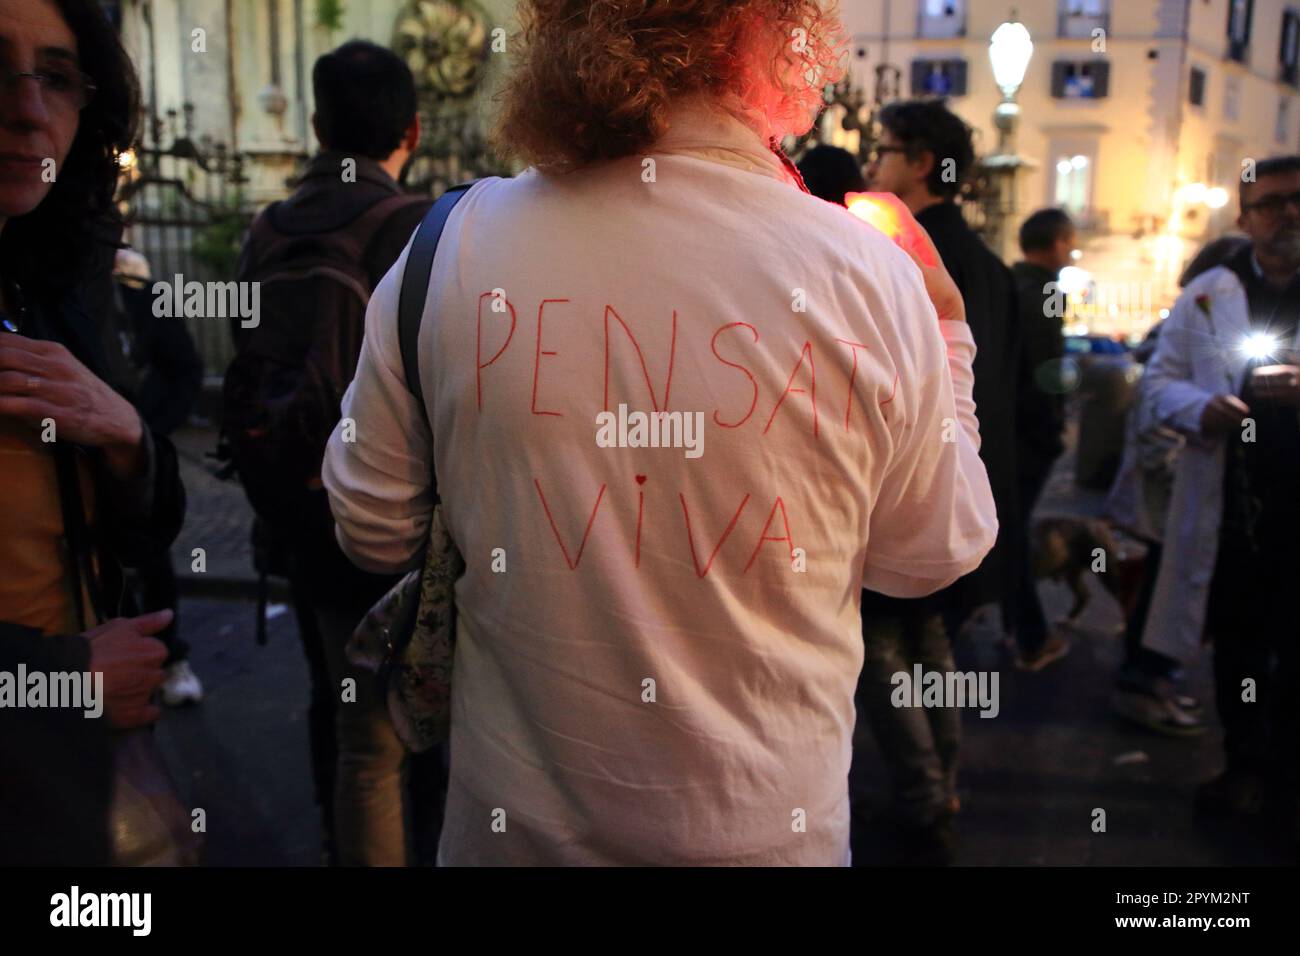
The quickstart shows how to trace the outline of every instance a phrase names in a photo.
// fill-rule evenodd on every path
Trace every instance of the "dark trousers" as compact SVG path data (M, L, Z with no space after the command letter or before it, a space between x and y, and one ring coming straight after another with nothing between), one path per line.
M355 609L327 606L314 599L307 575L291 575L290 584L303 648L310 674L309 741L315 795L321 814L328 860L331 865L401 865L402 858L417 865L434 864L442 825L449 774L447 747L439 746L421 754L404 755L388 720L384 702L378 699L373 676L349 665L344 659L343 646L363 614ZM356 680L356 700L342 704L340 675ZM396 845L403 839L404 832L406 854ZM354 709L341 715L342 706Z
M1052 470L1053 460L1022 460L1019 464L1018 508L1016 533L1015 574L1013 587L1003 599L1002 609L1005 626L1013 630L1022 655L1028 656L1037 652L1047 640L1049 631L1034 575L1031 536L1031 520L1034 509Z
M956 794L961 715L957 708L902 708L893 706L894 675L902 671L912 675L914 663L921 663L924 672L955 670L949 631L942 614L918 604L895 614L864 613L863 622L865 649L864 665L859 684L859 707L869 723L878 742L891 779L895 809L902 818L915 825L931 825Z
M1142 639L1157 583L1163 549L1161 543L1146 540L1147 554L1143 562L1141 584L1132 612L1127 617L1125 628L1125 665L1120 678L1134 680L1149 680L1169 677L1178 667L1179 662L1165 655L1142 646Z
M1257 555L1226 542L1220 548L1210 592L1207 624L1214 643L1214 669L1216 702L1225 734L1225 754L1229 770L1254 772L1292 786L1300 785L1300 615L1295 592L1299 572L1293 546L1264 547ZM1246 681L1254 681L1253 701L1249 699Z
M332 688L322 637L312 605L307 596L307 582L292 575L289 580L300 640L308 666L310 685L308 720L309 746L315 796L321 815L327 854L330 864L337 864L336 846L334 838L334 799L337 756L337 745L334 727L340 697Z

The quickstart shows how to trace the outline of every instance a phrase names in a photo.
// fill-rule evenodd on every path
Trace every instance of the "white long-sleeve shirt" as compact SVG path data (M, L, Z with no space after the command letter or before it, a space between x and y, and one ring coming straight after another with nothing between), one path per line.
M858 604L862 587L905 598L931 593L978 566L998 530L971 397L973 341L965 323L939 323L913 263L886 238L843 210L795 190L771 154L739 122L680 119L653 152L558 177L528 174L482 182L456 207L438 250L420 338L421 375L433 438L404 384L395 317L405 254L374 293L356 378L343 400L343 415L355 421L355 442L332 438L323 469L343 547L359 566L381 572L408 567L426 535L433 462L449 529L468 564L456 592L459 620L454 674L451 779L440 857L444 863L563 863L840 864L847 858L853 693L864 655ZM693 447L602 447L600 414L666 412L703 420Z

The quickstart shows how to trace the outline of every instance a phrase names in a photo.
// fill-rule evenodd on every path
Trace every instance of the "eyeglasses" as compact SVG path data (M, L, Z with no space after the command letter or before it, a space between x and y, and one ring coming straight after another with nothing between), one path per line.
M1300 209L1300 191L1289 194L1275 194L1266 196L1243 207L1245 211L1257 211L1263 216L1272 218L1278 216L1288 204L1294 205Z
M0 90L9 95L16 92L19 81L25 78L34 79L41 91L43 99L48 106L78 113L89 104L97 90L95 83L87 74L78 70L64 70L54 69L42 72L27 72L13 71L0 74Z
M896 153L905 154L909 151L905 147L889 146L877 146L871 150L868 156L868 163L873 164L879 162L884 155L891 153Z

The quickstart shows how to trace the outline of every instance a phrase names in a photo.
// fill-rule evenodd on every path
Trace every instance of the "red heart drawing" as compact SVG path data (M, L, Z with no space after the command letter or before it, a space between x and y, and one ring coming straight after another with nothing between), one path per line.
M636 481L640 484L644 484L646 480L646 475L636 475Z

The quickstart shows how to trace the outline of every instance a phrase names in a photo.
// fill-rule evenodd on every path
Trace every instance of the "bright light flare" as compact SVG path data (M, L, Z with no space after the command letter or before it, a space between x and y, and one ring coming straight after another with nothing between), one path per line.
M1089 289L1093 282L1093 278L1090 272L1079 267L1073 266L1068 266L1060 271L1058 279L1058 287L1068 296L1081 295Z
M1269 332L1251 332L1243 338L1240 349L1249 359L1258 361L1270 358L1279 350L1279 340Z
M890 206L863 193L848 193L845 198L846 206L852 214L873 226L891 239L897 239L904 230L896 210Z

